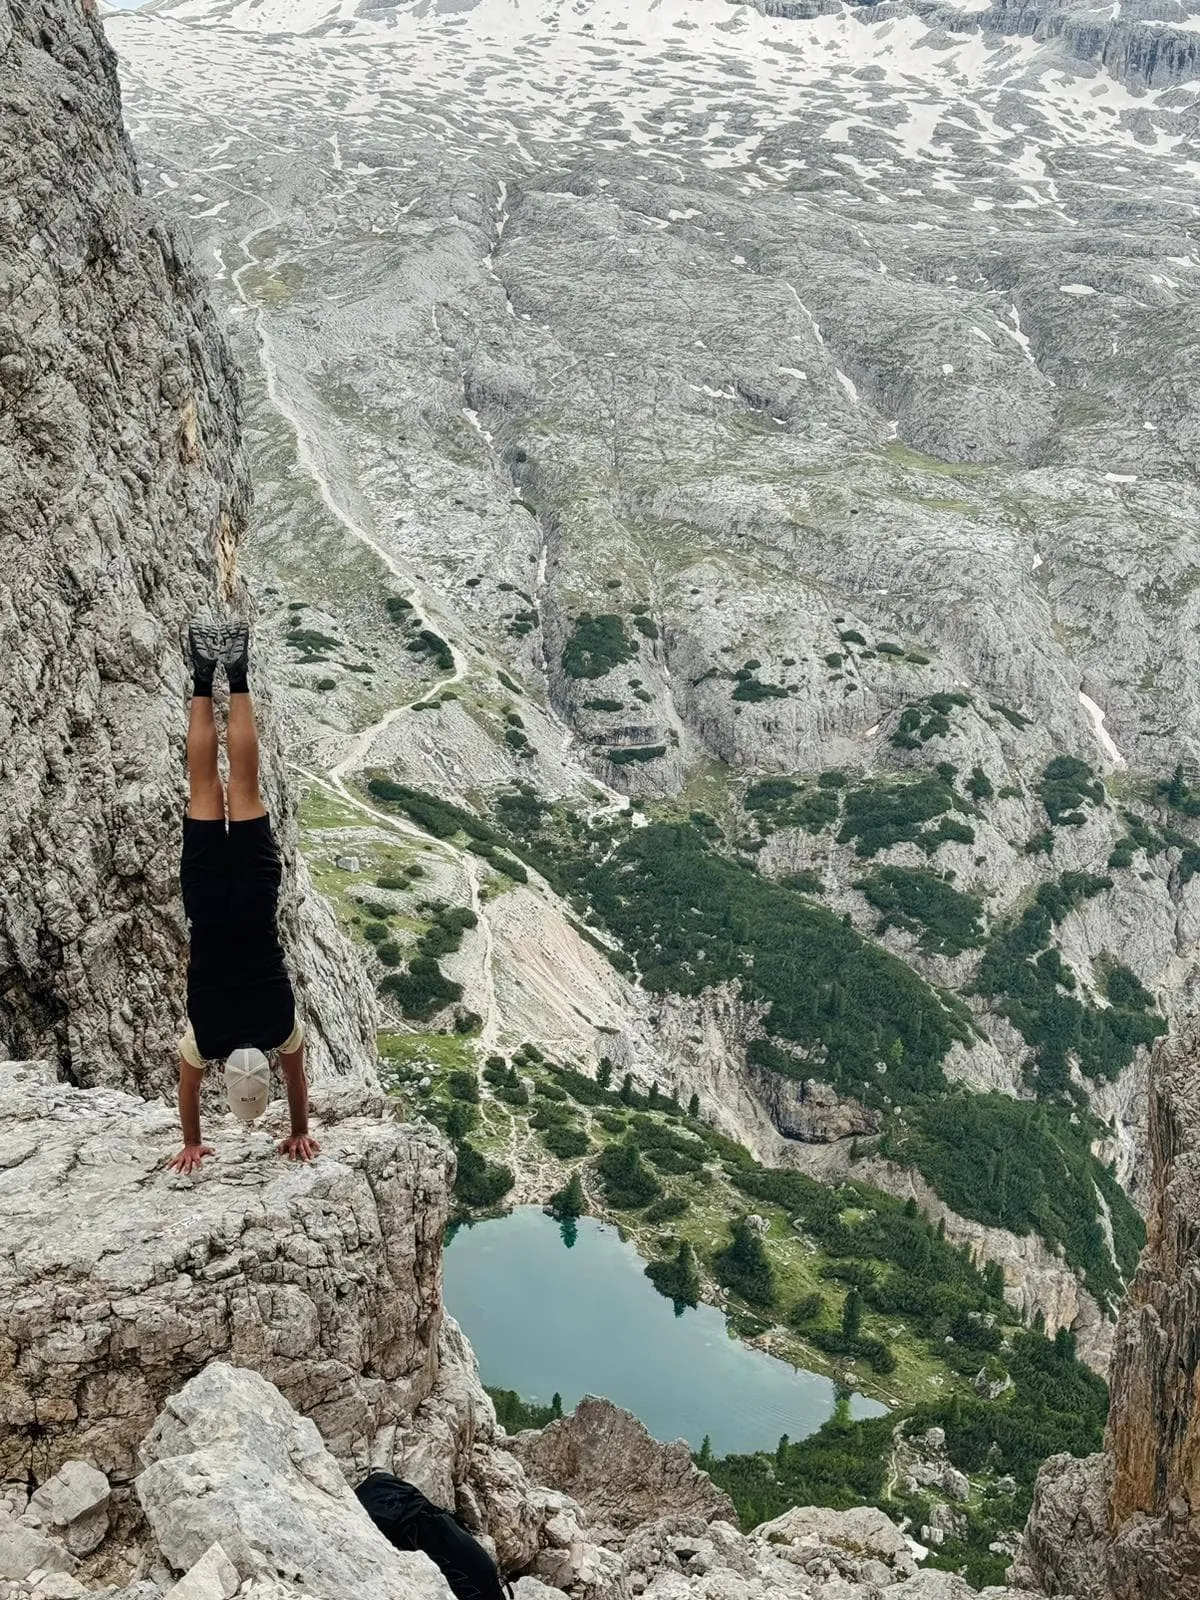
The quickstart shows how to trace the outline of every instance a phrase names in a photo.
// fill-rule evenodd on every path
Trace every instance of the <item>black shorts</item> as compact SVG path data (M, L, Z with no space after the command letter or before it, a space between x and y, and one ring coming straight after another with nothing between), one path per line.
M194 925L237 922L273 923L282 879L282 864L268 816L234 822L196 819L184 816L180 880L186 917Z

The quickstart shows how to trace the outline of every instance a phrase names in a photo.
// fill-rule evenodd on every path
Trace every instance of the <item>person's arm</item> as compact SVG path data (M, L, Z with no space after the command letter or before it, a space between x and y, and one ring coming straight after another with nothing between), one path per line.
M200 1097L204 1074L181 1057L179 1063L178 1104L184 1149L168 1163L172 1170L185 1175L199 1168L205 1156L215 1154L214 1149L201 1143Z
M307 1161L319 1153L319 1144L310 1135L308 1129L308 1094L304 1063L304 1047L302 1042L294 1053L279 1055L279 1062L286 1086L291 1126L291 1136L280 1143L279 1151L294 1160Z

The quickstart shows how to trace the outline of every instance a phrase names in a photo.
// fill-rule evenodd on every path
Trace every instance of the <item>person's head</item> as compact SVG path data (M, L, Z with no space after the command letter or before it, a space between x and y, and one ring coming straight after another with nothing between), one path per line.
M248 1123L256 1120L265 1110L269 1101L270 1069L268 1057L255 1047L239 1047L226 1060L224 1074L226 1092L230 1108L240 1119Z

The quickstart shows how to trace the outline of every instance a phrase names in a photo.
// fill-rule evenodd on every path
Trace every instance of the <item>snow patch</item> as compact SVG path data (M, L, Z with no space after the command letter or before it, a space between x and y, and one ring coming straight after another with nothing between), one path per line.
M1105 727L1105 714L1093 700L1080 689L1078 698L1092 721L1095 735L1100 745L1116 767L1124 769L1128 764Z

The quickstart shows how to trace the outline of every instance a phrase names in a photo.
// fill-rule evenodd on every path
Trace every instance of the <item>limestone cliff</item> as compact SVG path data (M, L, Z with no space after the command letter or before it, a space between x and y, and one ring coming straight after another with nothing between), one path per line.
M1153 1173L1148 1243L1119 1322L1112 1370L1112 1405L1107 1443L1112 1472L1110 1577L1116 1600L1177 1600L1200 1593L1200 1412L1196 1400L1200 1377L1200 1028L1194 1025L1176 1043L1158 1052L1152 1071L1149 1120Z
M1200 1595L1200 1415L1196 1403L1200 1372L1200 1040L1200 1026L1195 1025L1155 1052L1151 1070L1149 1129L1152 1169L1147 1245L1119 1319L1112 1362L1110 1415L1105 1453L1080 1463L1057 1457L1044 1468L1015 1576L1052 1594L1072 1593L1080 1600L1180 1600Z
M184 928L176 883L187 685L179 637L185 617L206 605L246 605L236 573L236 548L247 527L250 490L239 434L240 379L188 252L175 231L141 199L134 157L123 127L114 59L95 16L77 0L0 0L0 553L0 1056L47 1056L68 1080L158 1090L173 1077L173 1042L183 1017ZM370 993L323 908L303 898L280 744L264 699L266 782L287 858L288 880L282 919L303 1008L311 1022L315 1070L367 1073L373 1016Z

